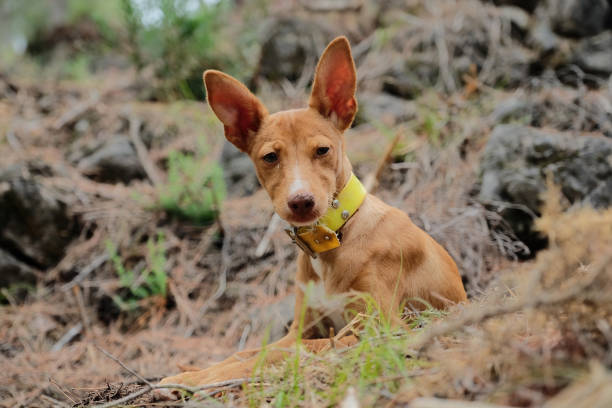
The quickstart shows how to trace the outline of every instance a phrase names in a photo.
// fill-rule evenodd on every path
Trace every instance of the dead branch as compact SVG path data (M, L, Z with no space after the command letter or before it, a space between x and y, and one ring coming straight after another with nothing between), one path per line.
M67 111L56 120L52 126L55 131L58 131L70 124L75 122L95 105L100 101L100 96L98 92L94 92L87 102L79 102L73 107Z
M21 153L23 152L23 148L21 143L13 130L10 130L6 132L6 139L10 147L17 153Z
M165 384L149 385L137 391L119 399L100 405L95 405L96 408L108 408L122 405L130 401L151 391L159 389L175 389L187 392L193 394L199 393L199 392L212 389L227 389L242 385L253 381L253 379L247 378L241 378L208 384L196 387L191 387L180 384Z
M275 212L271 219L262 239L257 247L255 252L255 256L259 258L263 255L268 248L272 235L275 233L281 220L279 216Z
M342 12L351 11L358 11L362 8L363 4L362 0L337 0L333 1L327 0L318 0L314 1L301 1L301 5L307 10L314 12L331 12L344 11Z
M385 151L381 157L378 163L375 171L367 176L364 182L364 186L367 192L372 193L376 190L379 180L383 170L390 160L392 153L400 138L399 132L394 138L388 145Z
M129 136L136 150L140 162L147 176L154 186L159 186L162 182L161 177L160 177L154 164L149 155L146 147L140 137L140 128L142 123L139 119L132 117L129 121Z
M219 277L219 285L217 291L205 303L198 312L197 322L200 322L210 307L212 307L225 291L227 286L227 273L231 262L230 251L230 246L231 240L229 230L225 228L224 235L221 258L222 258L221 273ZM185 333L185 337L190 337L196 329L196 325L192 325ZM220 224L220 218L218 220Z
M79 312L83 325L83 327L86 333L90 331L90 322L85 308L85 304L82 292L80 286L77 285L73 287L73 293L75 297Z
M131 369L120 360L104 349L96 344L94 344L95 347L109 358L117 363L123 368L143 382L149 387L153 387L153 384L151 383L139 374L133 370Z
M130 401L153 390L160 389L176 389L195 394L202 391L217 388L230 388L250 382L252 380L248 378L243 378L235 379L214 383L204 385L196 387L191 387L180 384L153 384L135 371L131 369L120 360L98 345L94 346L108 357L130 373L136 377L146 385L143 389L141 389L122 398L99 405L95 406L99 408L106 408L121 405Z
M582 281L566 290L550 293L541 292L539 293L527 293L520 299L514 302L478 309L474 313L468 314L460 318L443 323L433 327L420 338L413 347L416 351L422 351L428 347L432 343L435 338L460 330L470 325L475 324L494 317L514 313L523 310L563 303L576 298L592 285L595 280L608 265L612 259L612 255L609 255L586 277ZM536 271L533 275L538 277L540 272Z
M499 405L476 401L453 400L430 397L428 398L416 398L409 404L409 408L509 408L507 405Z
M61 289L63 291L67 291L71 289L76 285L80 284L89 274L102 265L109 259L109 255L105 253L98 256L91 261L87 266L83 268L75 278L71 281L63 285Z
M52 347L51 350L52 352L56 352L60 350L74 338L82 332L83 328L83 323L79 322L68 330Z
M445 37L445 27L440 23L434 33L435 37L435 42L438 54L440 71L440 75L442 79L446 89L450 93L454 93L456 90L456 84L452 74L449 68L450 64L450 59Z

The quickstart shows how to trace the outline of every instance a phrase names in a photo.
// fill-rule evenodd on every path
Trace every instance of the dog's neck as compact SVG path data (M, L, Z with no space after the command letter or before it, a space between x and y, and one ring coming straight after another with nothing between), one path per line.
M351 176L352 172L352 166L348 158L344 152L342 152L342 156L339 162L338 170L336 180L336 184L337 188L334 196L337 196L347 184Z

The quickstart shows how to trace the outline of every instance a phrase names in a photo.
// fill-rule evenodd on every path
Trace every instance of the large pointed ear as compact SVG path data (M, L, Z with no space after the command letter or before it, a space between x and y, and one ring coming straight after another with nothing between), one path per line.
M203 76L207 94L208 103L218 118L223 124L226 138L239 149L248 153L253 136L259 129L264 118L268 113L262 103L239 81L228 75L216 70L206 70Z
M322 115L332 120L338 129L343 131L351 125L357 111L357 103L355 98L356 82L356 70L347 38L342 36L335 39L327 46L318 63L311 95L310 97L309 106L315 109Z

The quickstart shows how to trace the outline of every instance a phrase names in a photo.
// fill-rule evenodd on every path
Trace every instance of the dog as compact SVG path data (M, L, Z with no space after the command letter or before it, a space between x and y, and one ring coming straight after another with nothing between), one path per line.
M206 70L203 76L209 105L223 125L226 139L252 158L259 181L269 195L277 214L292 226L287 232L300 249L297 261L297 269L294 319L285 337L267 346L265 365L273 364L283 359L289 348L299 340L303 347L315 352L330 344L329 336L339 332L346 323L346 314L317 309L311 302L302 310L309 287L315 287L326 296L364 293L374 299L383 315L396 325L402 325L399 308L407 303L422 310L424 302L441 309L466 300L466 293L457 266L446 250L425 232L413 224L407 214L386 204L366 191L355 175L345 151L344 132L351 126L357 111L356 92L356 71L348 39L339 36L326 47L318 63L307 108L269 114L263 104L239 81L224 73L214 70ZM259 357L260 348L240 352L204 370L185 372L162 380L160 384L202 385L251 376ZM336 342L339 347L352 345L358 340L354 334L348 334ZM343 308L355 311L364 310L365 304L354 298Z

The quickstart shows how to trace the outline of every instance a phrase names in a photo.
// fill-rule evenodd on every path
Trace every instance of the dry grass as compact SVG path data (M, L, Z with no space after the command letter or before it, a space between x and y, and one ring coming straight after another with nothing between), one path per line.
M403 406L417 397L429 396L521 406L574 407L608 406L612 360L612 271L605 251L612 246L612 212L575 208L564 212L553 187L538 225L550 238L550 248L522 265L510 259L523 249L497 216L472 199L479 156L490 130L493 107L502 99L521 97L552 108L519 113L508 120L563 129L610 132L610 116L601 93L562 89L552 80L518 95L489 88L512 75L513 49L523 52L507 34L510 26L491 7L474 0L463 2L441 0L423 10L409 9L394 14L403 25L389 25L389 42L372 40L358 61L361 88L378 91L382 82L380 61L396 61L416 47L415 59L437 65L451 54L477 62L482 69L477 73L460 57L432 79L435 89L456 92L447 97L427 90L413 102L416 117L387 130L402 137L391 164L383 173L378 195L409 213L413 220L447 248L459 265L472 301L445 314L421 314L410 332L395 332L378 323L373 309L358 347L319 356L304 354L262 374L265 380L205 401L201 405L268 406L274 405L317 406L341 403L351 388L362 406ZM148 154L164 179L167 155L174 150L193 152L198 136L204 131L210 143L210 160L216 160L221 137L219 125L210 122L210 112L199 103L154 104L129 102L137 97L134 77L107 77L93 85L18 83L14 93L1 81L0 129L11 136L0 147L3 164L45 161L54 175L39 180L63 193L84 229L55 269L42 274L38 286L24 298L8 298L10 304L0 309L0 406L68 406L80 401L92 404L140 389L142 383L95 347L103 347L149 381L178 372L177 364L206 366L240 348L260 345L269 322L278 322L274 336L282 334L293 281L295 250L281 231L272 233L269 248L259 257L254 252L273 214L265 193L225 202L220 218L212 226L194 227L142 204L155 199L155 188L146 180L124 185L104 184L78 174L69 160L71 151L105 140L110 133L126 133L133 118L144 122L143 134L151 138ZM143 299L137 312L118 312L111 299L120 292L116 271L104 256L107 239L116 244L126 267L137 269L147 262L146 240L164 232L169 297ZM371 173L381 151L384 129L365 124L351 130L348 143L361 178ZM295 84L261 85L261 93L272 110L304 105L309 73ZM89 131L73 140L75 123L84 118L91 123ZM489 48L497 51L485 55L477 50ZM147 396L134 403L151 403Z

